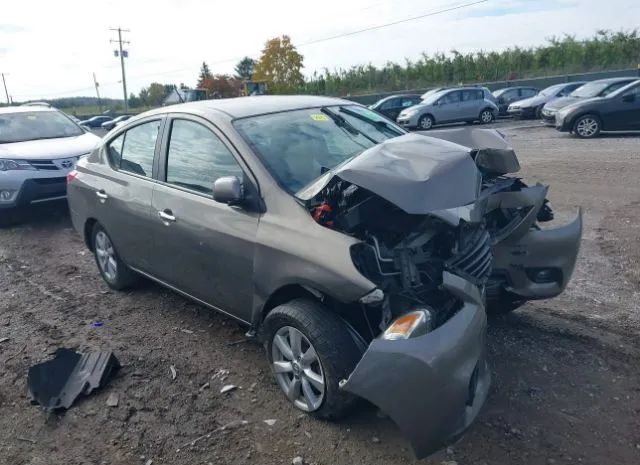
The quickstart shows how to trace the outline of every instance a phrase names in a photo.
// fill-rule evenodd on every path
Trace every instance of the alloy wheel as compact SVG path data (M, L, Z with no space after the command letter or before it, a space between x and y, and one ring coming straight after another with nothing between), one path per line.
M275 333L272 342L272 365L278 383L289 400L299 409L308 412L312 412L319 409L324 399L325 391L325 378L322 366L314 347L302 332L292 326L284 326Z
M586 138L594 136L598 132L598 128L599 124L598 121L591 117L586 117L579 120L576 126L575 130L578 135Z
M117 263L113 246L107 234L103 231L98 231L95 238L95 249L99 265L101 270L108 280L113 281L117 280Z
M481 119L482 123L490 123L493 119L493 115L491 111L490 110L486 110L481 113Z
M426 116L427 117L423 117L420 121L420 125L421 129L429 129L431 128L433 123L430 117Z

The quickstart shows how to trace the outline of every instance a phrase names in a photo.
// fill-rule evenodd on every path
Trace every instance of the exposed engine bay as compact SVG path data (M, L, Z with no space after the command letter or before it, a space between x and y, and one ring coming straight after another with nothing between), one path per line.
M317 223L361 240L351 248L351 257L356 268L382 291L384 298L368 300L365 314L372 338L388 326L391 321L411 309L426 308L432 316L430 327L435 328L447 321L461 307L461 302L441 286L444 272L452 273L477 286L481 293L488 289L489 298L496 301L507 300L511 306L520 304L531 298L544 298L544 295L527 295L530 285L520 283L521 289L511 287L514 275L526 273L528 234L541 231L538 222L552 221L553 213L546 197L548 186L537 185L529 187L520 178L506 175L520 169L516 155L497 131L465 129L460 130L430 131L424 135L410 134L387 141L366 151L302 194L307 208ZM573 241L567 259L557 267L536 271L543 284L553 283L557 288L548 294L556 295L565 287L575 262L582 223L560 242ZM513 255L519 257L512 270Z

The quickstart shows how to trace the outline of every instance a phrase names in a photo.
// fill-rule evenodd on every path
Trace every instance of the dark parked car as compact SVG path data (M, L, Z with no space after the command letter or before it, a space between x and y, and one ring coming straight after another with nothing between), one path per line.
M640 130L640 79L605 96L582 100L565 107L558 111L555 116L556 127L559 131L572 132L580 138L592 138L598 136L601 131L632 130Z
M125 121L132 117L132 115L122 115L110 120L102 123L101 126L104 129L109 130L113 129L116 125Z
M386 97L368 107L371 109L387 117L393 121L398 117L401 111L421 102L420 94L400 94Z
M566 97L557 99L544 106L541 112L542 121L549 126L556 126L556 114L560 109L573 104L580 100L589 99L597 97L603 97L621 88L638 79L637 77L624 77L622 78L611 78L593 81L585 84L574 91Z
M497 131L474 133L441 130L438 138L408 133L377 113L347 100L306 96L265 96L195 102L153 110L131 119L111 132L68 178L69 204L73 223L94 254L100 275L112 289L125 289L141 274L243 323L265 344L267 358L279 387L294 406L317 417L333 419L345 414L358 396L367 399L387 413L410 439L419 458L458 438L473 421L486 400L491 375L485 359L485 287L491 285L493 298L525 300L561 293L571 275L580 239L580 218L563 228L541 230L535 223L552 217L545 201L547 186L526 186L519 178L503 176L520 168L515 155ZM500 277L493 278L494 262Z
M514 117L523 119L532 118L540 118L542 109L544 105L553 101L559 98L565 97L578 88L586 83L582 82L577 82L565 83L553 85L542 90L535 96L525 99L517 101L509 105L508 110L508 114Z
M103 123L107 122L112 120L112 117L108 116L95 116L91 118L88 118L90 119L80 121L80 125L90 128L100 128Z
M532 97L538 94L539 90L537 88L521 86L514 87L511 87L499 89L493 92L493 95L496 100L496 103L499 109L499 115L502 116L508 115L508 108L511 103Z

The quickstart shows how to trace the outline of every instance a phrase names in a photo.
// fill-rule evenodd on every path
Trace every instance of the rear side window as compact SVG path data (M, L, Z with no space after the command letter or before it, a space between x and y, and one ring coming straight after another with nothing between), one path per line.
M243 171L229 150L216 134L201 124L191 121L178 119L173 121L170 135L166 171L166 182L172 184L207 194L212 194L213 186L216 179L227 176L235 176L242 180L243 176Z
M399 106L400 100L401 99L390 99L382 104L380 108L381 110L385 110L395 108Z
M128 172L148 177L152 177L152 171L156 142L160 126L160 121L153 121L136 126L122 134L111 142L108 147L108 156L112 166L122 171Z
M483 99L484 95L483 91L481 90L464 90L466 91L462 91L462 100L465 101L470 101L479 100Z

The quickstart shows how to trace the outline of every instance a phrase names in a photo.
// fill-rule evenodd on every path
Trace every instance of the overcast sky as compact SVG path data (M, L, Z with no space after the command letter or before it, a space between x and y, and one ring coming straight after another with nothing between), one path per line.
M92 72L96 72L103 96L122 98L119 60L112 55L115 45L108 42L117 35L108 28L120 26L131 31L125 35L130 56L126 61L128 90L136 93L151 82L195 84L201 62L206 61L214 73L232 73L235 64L244 54L258 58L264 42L275 35L288 34L304 56L305 74L309 75L326 67L330 69L368 63L378 64L419 58L422 53L446 52L454 48L460 51L499 50L513 45L526 46L542 44L546 38L567 33L582 38L590 36L598 29L628 30L640 25L640 0L492 0L466 8L347 37L306 45L307 42L469 3L474 0L325 0L321 1L279 0L266 1L142 0L89 1L85 0L8 0L0 16L0 72L5 72L10 95L19 100L94 94ZM0 100L4 101L4 92L0 91Z

